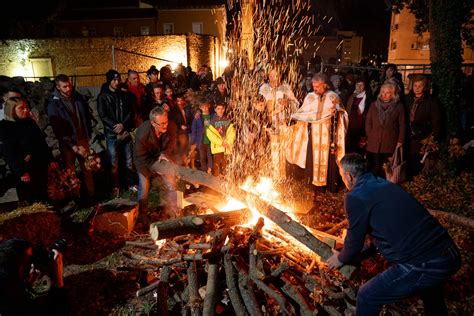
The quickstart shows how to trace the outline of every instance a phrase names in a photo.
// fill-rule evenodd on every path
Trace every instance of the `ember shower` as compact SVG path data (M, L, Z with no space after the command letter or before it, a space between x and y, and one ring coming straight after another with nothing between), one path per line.
M229 37L229 57L232 76L230 81L231 93L231 103L228 108L228 112L238 130L238 136L228 166L227 177L230 183L241 183L249 176L256 178L274 175L271 155L278 151L284 151L288 144L284 141L273 142L270 149L262 138L266 137L265 127L261 123L262 119L255 109L259 87L263 83L269 70L274 69L281 75L283 81L288 83L295 93L301 79L298 71L297 54L307 48L304 38L315 34L318 28L314 26L314 19L309 1L296 1L292 0L284 1L240 1L228 0L228 7L235 11L233 27ZM292 114L287 111L286 116Z

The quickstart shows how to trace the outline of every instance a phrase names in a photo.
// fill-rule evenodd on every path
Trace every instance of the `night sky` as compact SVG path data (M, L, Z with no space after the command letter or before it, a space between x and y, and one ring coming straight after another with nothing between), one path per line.
M383 54L386 58L389 38L390 11L386 9L386 2L382 0L311 0L317 14L330 16L333 17L330 27L334 27L343 30L355 30L358 34L363 36L363 55L370 53ZM87 2L91 0L54 0L48 1L27 0L11 3L19 9L11 12L18 12L20 16L13 14L6 14L0 21L0 38L6 38L11 37L4 33L9 28L26 34L40 31L42 22L54 20L55 16L54 12L58 9L67 8L74 4ZM24 19L30 21L26 25L19 25L18 21ZM120 2L126 2L132 0L120 0Z
M353 30L363 37L363 56L370 53L381 54L386 58L388 48L391 13L387 8L385 1L381 0L313 0L314 5L316 12L320 12L333 17L332 26L336 27L342 30Z

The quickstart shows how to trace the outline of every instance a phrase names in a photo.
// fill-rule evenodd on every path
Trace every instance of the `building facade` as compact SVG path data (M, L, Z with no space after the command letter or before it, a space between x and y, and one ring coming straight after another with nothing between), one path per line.
M428 31L420 35L415 33L414 29L416 21L414 16L406 7L399 13L392 13L388 54L388 62L400 65L426 65L430 64L429 39L430 35ZM463 46L463 55L464 63L474 63L474 51L467 46Z

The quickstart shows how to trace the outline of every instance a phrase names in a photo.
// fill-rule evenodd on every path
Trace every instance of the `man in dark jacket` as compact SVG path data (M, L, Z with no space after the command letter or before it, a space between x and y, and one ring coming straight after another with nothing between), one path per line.
M48 105L47 110L49 119L54 132L58 140L60 150L65 167L71 170L75 170L75 161L78 160L83 176L83 181L89 199L94 195L94 184L92 172L85 167L85 159L89 153L89 140L92 134L91 115L89 108L82 95L74 90L68 76L61 74L55 78L56 88Z
M437 141L440 133L440 110L437 100L427 90L427 78L423 75L416 75L413 80L413 88L406 98L408 109L409 135L408 139L409 151L408 168L409 166L409 176L415 176L422 168L421 160L423 155L420 152L422 145L421 141L433 135L433 141Z
M99 115L103 123L106 140L108 154L111 165L112 185L113 186L112 193L114 196L118 196L120 187L119 178L119 165L122 159L124 159L126 168L125 186L133 186L133 168L132 145L132 139L130 133L133 126L132 101L129 94L121 90L120 85L121 81L120 74L114 70L109 70L106 74L106 81L97 99L97 107Z
M376 276L360 287L357 297L357 306L356 315L378 315L383 305L395 302L415 293L421 294L427 315L447 315L447 311L443 298L442 284L459 269L461 264L460 254L448 233L428 211L415 199L399 186L377 177L367 171L367 162L358 152L345 155L340 162L340 173L346 186L350 191L345 198L345 207L348 217L349 225L342 252L334 251L334 255L326 261L331 268L337 268L352 261L363 250L366 234L372 234L375 245L383 256L393 264L389 269Z
M148 209L149 194L151 183L151 179L157 175L152 166L156 161L163 160L172 161L175 159L174 154L174 150L176 142L176 128L169 129L168 120L168 113L160 106L156 106L150 113L149 120L143 122L137 130L134 148L134 158L139 180L138 191L139 210L143 217ZM173 211L176 206L176 196L174 184L170 179L163 177L164 183L167 191L167 208Z

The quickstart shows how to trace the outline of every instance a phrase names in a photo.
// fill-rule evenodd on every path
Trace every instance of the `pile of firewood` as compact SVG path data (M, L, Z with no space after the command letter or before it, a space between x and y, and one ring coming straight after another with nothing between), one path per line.
M159 280L137 291L137 297L154 291L160 315L172 313L183 312L193 315L209 315L231 313L238 315L312 315L322 311L331 315L341 315L355 310L355 292L344 276L327 268L320 258L279 226L264 227L263 216L254 226L240 225L247 223L252 214L248 209L205 215L193 215L151 224L150 234L155 243L149 243L146 247L155 249L153 256L144 256L129 252L127 256L143 264L153 265L160 271Z

